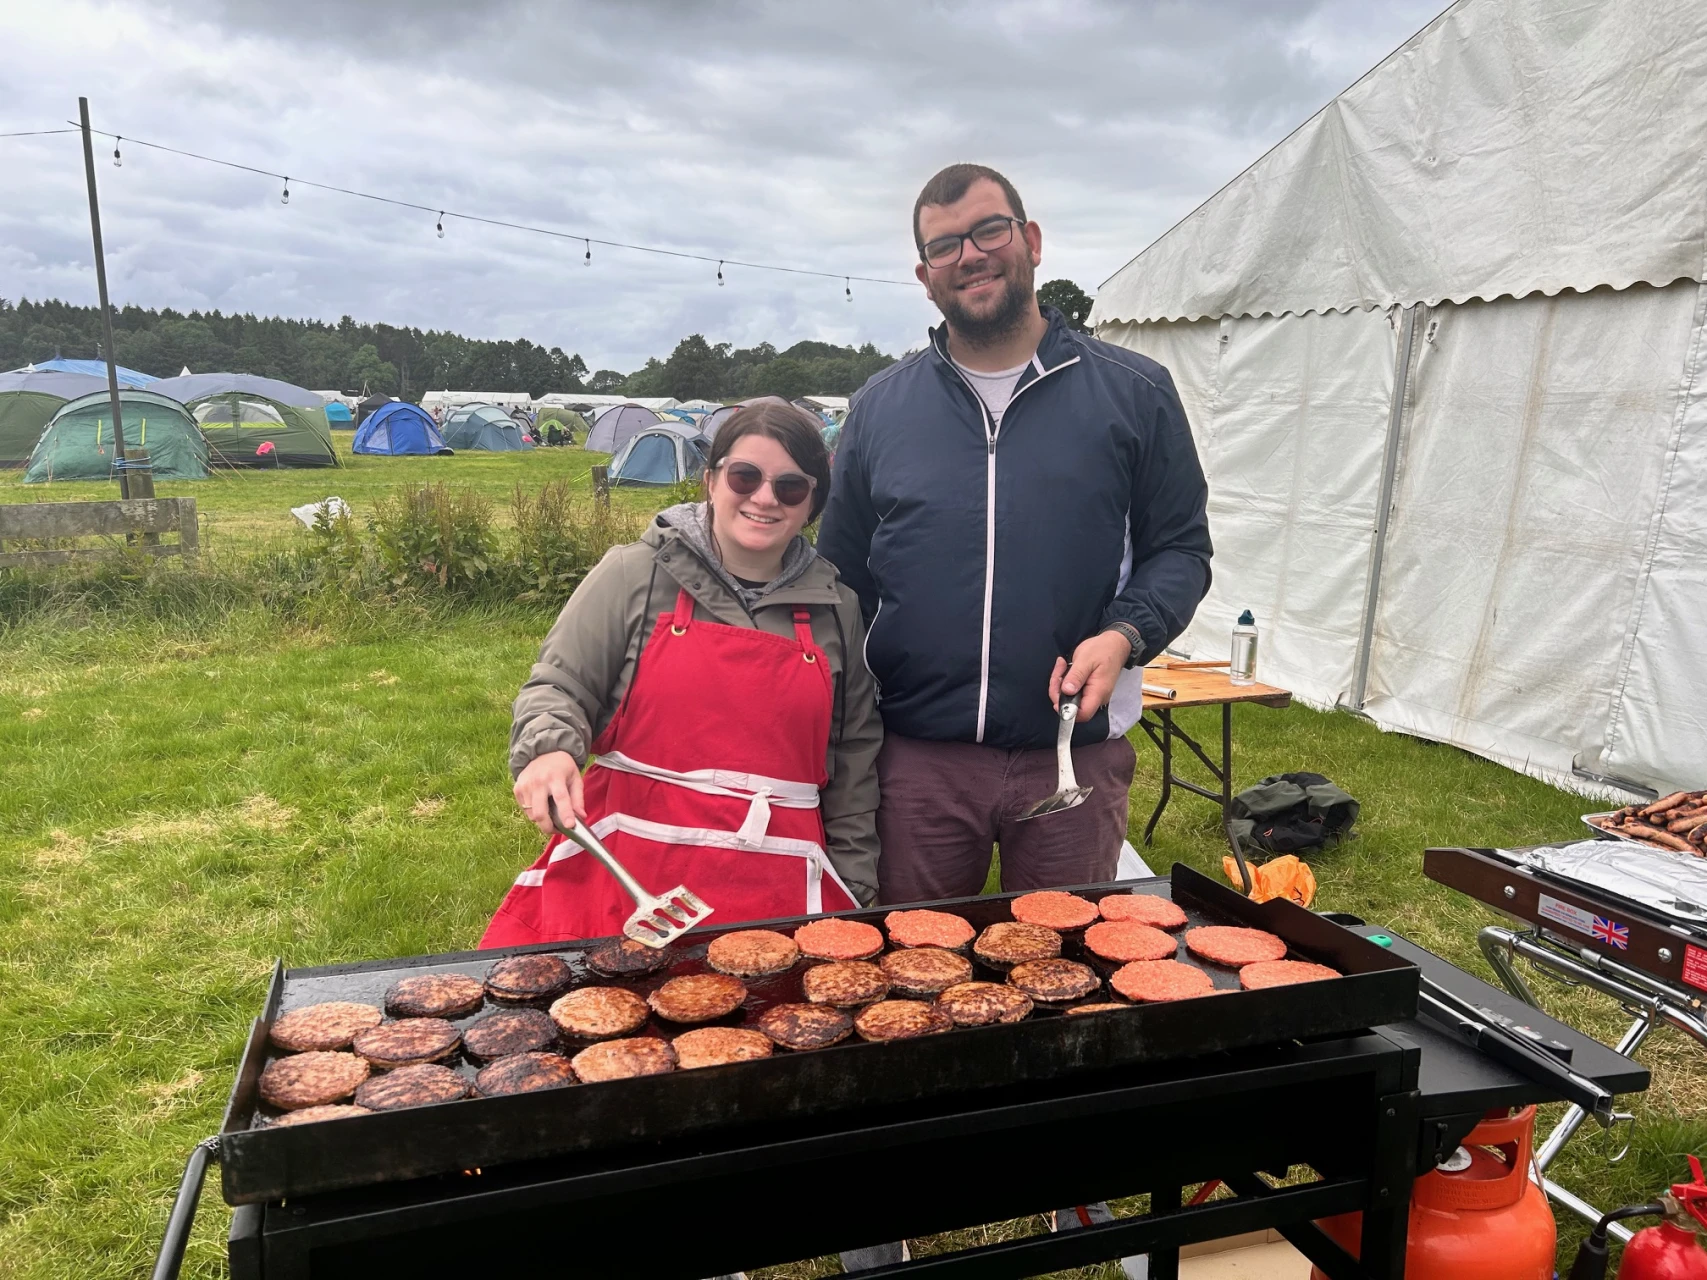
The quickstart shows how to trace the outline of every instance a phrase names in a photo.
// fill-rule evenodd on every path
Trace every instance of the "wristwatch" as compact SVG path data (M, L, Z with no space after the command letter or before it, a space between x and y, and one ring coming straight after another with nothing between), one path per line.
M1122 621L1115 621L1105 627L1105 631L1112 631L1127 639L1130 645L1130 653L1123 667L1130 669L1139 666L1141 661L1143 645L1141 634L1132 624Z

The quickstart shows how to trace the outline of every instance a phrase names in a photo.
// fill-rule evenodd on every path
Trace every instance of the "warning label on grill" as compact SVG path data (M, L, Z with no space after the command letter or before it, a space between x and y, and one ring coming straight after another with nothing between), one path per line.
M1707 949L1691 944L1686 944L1682 975L1683 982L1702 990L1707 990Z
M1543 893L1539 897L1539 915L1548 920L1564 926L1591 938L1595 936L1593 913Z

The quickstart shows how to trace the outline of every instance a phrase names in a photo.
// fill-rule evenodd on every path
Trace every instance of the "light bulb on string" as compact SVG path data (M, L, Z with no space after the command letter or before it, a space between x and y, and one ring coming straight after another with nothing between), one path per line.
M723 262L721 259L718 264L717 281L719 287L723 287L726 284L723 273Z
M844 278L845 292L845 299L850 305L852 301L851 290L851 282L848 278Z
M288 206L290 199L289 180L287 175L283 182L283 190L281 196L281 204Z
M114 167L122 167L122 158L119 144L122 143L122 137L115 137L115 146L113 152L113 163Z
M438 215L438 219L436 225L436 231L438 238L444 238L445 232L442 220L444 215L442 209Z
M590 267L591 262L590 239L584 241L586 249L582 266Z

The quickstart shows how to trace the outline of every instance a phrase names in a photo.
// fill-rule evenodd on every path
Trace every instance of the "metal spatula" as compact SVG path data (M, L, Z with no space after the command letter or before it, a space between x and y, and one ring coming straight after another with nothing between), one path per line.
M622 926L624 935L648 947L661 948L708 918L713 910L684 886L679 886L660 896L651 896L577 816L568 828L562 824L554 800L548 796L548 809L553 826L562 834L600 861L637 903L637 909Z
M1072 762L1070 743L1079 705L1079 696L1062 697L1059 704L1059 723L1057 743L1058 771L1058 790L1029 809L1019 820L1026 820L1070 809L1082 804L1095 788L1077 786Z

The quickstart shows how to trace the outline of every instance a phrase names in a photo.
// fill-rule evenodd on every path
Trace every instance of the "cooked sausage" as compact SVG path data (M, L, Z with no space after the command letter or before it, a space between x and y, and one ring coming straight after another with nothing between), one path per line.
M1690 799L1693 793L1681 791L1672 793L1639 810L1639 816L1646 818L1653 818L1670 811L1686 800Z
M1626 831L1651 844L1681 852L1693 852L1693 847L1687 841L1659 828L1632 823L1627 825Z

